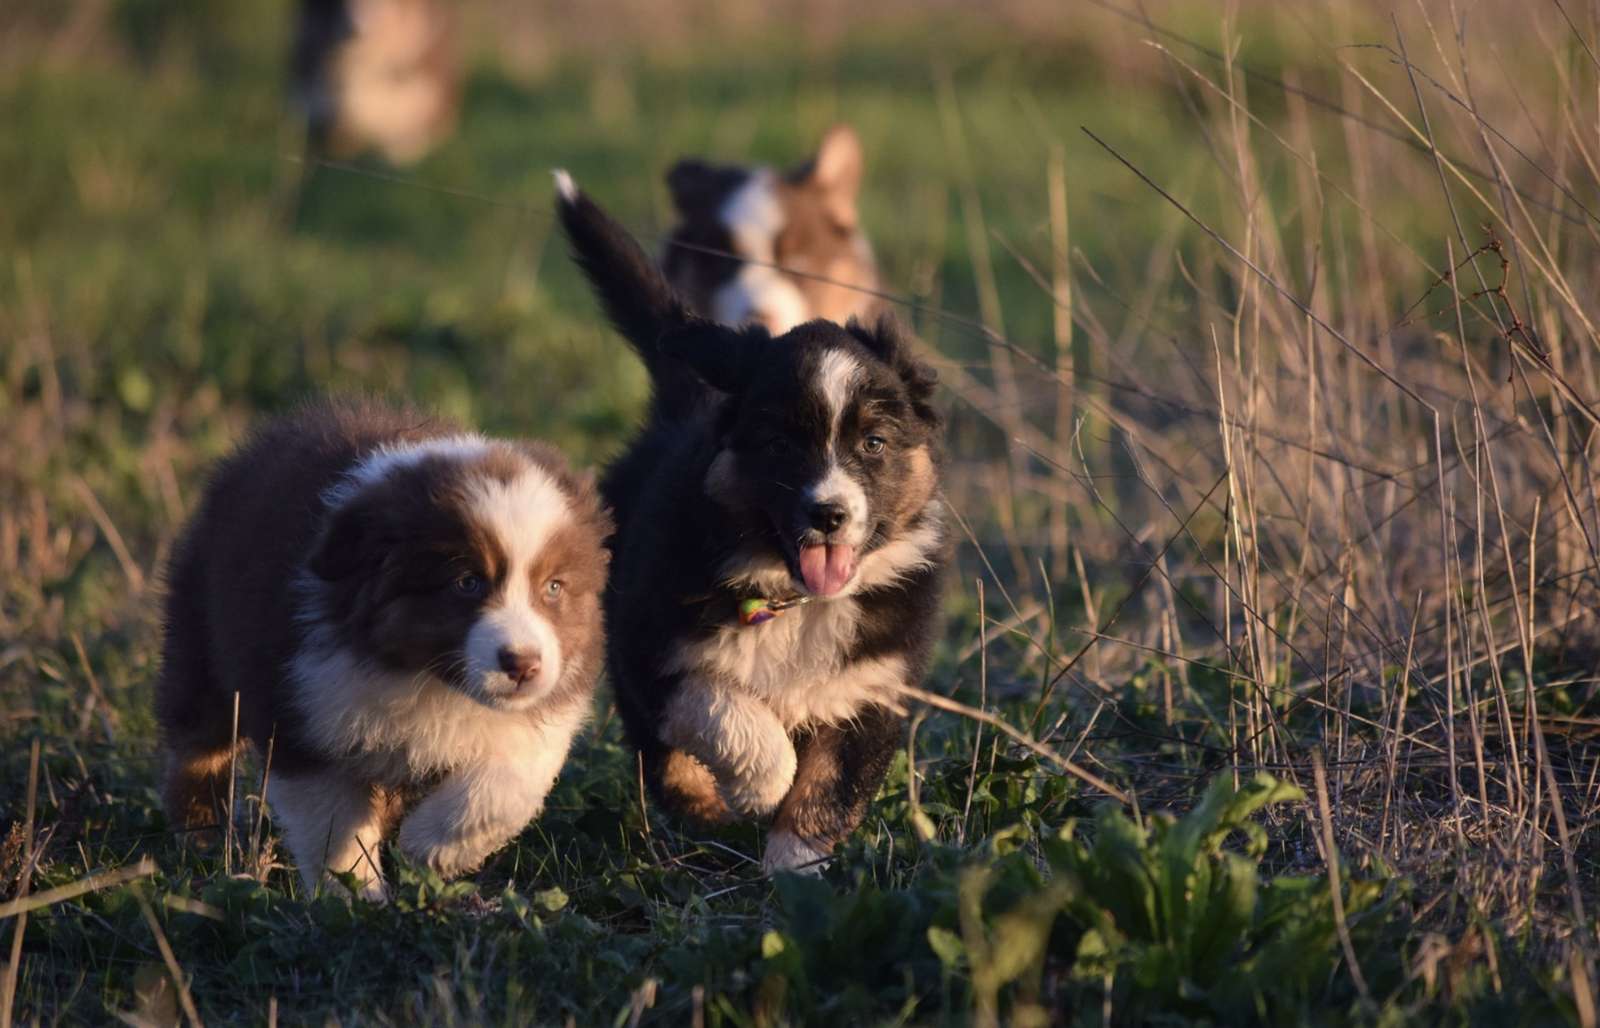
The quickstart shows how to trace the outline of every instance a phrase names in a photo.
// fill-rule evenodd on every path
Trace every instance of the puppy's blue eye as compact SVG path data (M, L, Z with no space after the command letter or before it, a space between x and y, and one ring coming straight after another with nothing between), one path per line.
M477 598L482 595L486 587L486 582L482 577L474 573L468 572L457 577L453 583L452 587L457 594L467 598Z
M564 583L558 579L551 579L546 583L545 590L546 599L552 601L559 597L564 588Z
M875 455L882 453L886 446L886 441L883 437L875 435L869 435L864 438L862 442L862 448L864 452Z

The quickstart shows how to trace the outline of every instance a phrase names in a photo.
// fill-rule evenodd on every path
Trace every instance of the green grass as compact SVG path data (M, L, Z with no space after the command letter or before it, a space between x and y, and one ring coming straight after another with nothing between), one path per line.
M143 897L205 1022L474 1023L1213 1023L1582 1023L1597 944L1592 662L1597 575L1579 524L1594 528L1585 421L1568 397L1594 394L1594 341L1582 325L1594 243L1585 223L1483 210L1454 183L1468 233L1485 220L1517 245L1510 298L1561 361L1556 372L1510 358L1485 296L1466 296L1464 333L1434 280L1455 240L1428 155L1284 96L1278 77L1399 127L1336 63L1347 59L1413 117L1407 78L1379 55L1330 48L1393 35L1382 11L1220 15L1204 4L1157 9L1156 20L1260 71L1238 87L1250 109L1309 156L1323 180L1147 45L1157 37L1221 85L1227 68L1121 17L1016 3L1017 21L898 8L803 38L775 13L684 47L626 19L556 40L554 62L531 71L476 39L460 133L416 168L306 166L280 107L286 5L119 0L89 35L67 33L73 6L24 4L0 54L0 648L0 902L15 896L24 865L30 744L41 745L34 893L153 856L155 876L36 910L26 921L14 1011L20 1024L177 1019L180 1008ZM949 599L950 629L927 687L1003 718L1135 795L1129 811L972 719L929 713L858 832L820 881L760 876L758 826L697 833L641 806L634 764L603 701L539 821L472 878L444 884L390 856L396 899L384 907L306 895L258 819L259 765L240 767L239 840L228 855L172 833L158 808L153 717L160 565L211 464L257 418L323 389L401 394L497 432L543 436L588 466L616 452L644 403L643 371L602 322L551 231L549 169L563 166L653 245L669 219L661 172L685 153L792 163L837 119L854 123L868 147L863 215L892 290L922 304L905 315L947 363L951 495L972 530ZM1593 84L1580 47L1541 20L1554 51L1506 40L1518 94L1488 61L1473 66L1483 107L1594 209L1595 186L1550 119L1538 141L1512 111L1587 111L1593 88L1558 89L1552 68ZM1023 358L1055 362L1054 308L1032 272L1051 273L1048 168L1058 146L1069 200L1081 434L1055 434L1056 383ZM1444 415L1437 459L1431 420L1077 130L1092 128ZM1021 409L996 407L970 244L962 164L983 212L1006 339L1017 348ZM1488 167L1468 118L1430 92L1441 149ZM1050 438L1053 450L1008 467L1005 440L1025 428ZM1324 854L1330 829L1343 857L1338 883L1349 963ZM1579 286L1577 304L1562 302L1535 238ZM1541 178L1517 164L1513 184L1569 209ZM1312 753L1326 753L1332 807L1314 799ZM965 147L947 135L939 82L947 77ZM1546 755L1529 756L1528 713L1538 714ZM1498 467L1503 520L1479 468ZM1406 16L1411 49L1429 46L1425 25ZM1387 333L1424 294L1423 316ZM0 970L15 925L0 920ZM1476 402L1459 366L1475 361Z

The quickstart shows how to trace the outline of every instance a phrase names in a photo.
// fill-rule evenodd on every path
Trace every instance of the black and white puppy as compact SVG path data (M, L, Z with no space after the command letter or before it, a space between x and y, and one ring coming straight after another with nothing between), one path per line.
M810 320L773 339L763 327L730 328L691 314L634 239L559 173L558 211L575 255L614 323L647 363L655 391L646 426L604 476L600 490L619 518L607 604L610 666L623 719L655 793L670 806L704 820L776 815L763 862L769 871L813 866L859 825L902 737L901 686L921 680L937 633L947 536L939 476L940 418L930 403L936 381L887 317L872 328Z
M409 411L363 403L319 403L265 425L216 472L168 567L164 653L156 706L168 760L164 799L173 822L194 827L217 821L234 750L233 709L238 701L238 738L270 756L268 803L309 889L330 872L353 872L370 898L384 895L378 862L381 842L397 824L399 845L410 857L448 875L471 870L535 818L590 707L604 646L601 607L610 523L591 484L574 475L553 448L468 435Z

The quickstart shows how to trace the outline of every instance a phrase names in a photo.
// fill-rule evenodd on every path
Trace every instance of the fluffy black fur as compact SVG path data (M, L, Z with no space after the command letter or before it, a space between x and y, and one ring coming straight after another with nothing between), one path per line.
M687 678L711 678L715 688L739 690L743 683L708 670L685 672L683 654L723 633L770 631L771 625L739 626L739 601L764 592L739 573L743 566L791 572L790 592L805 592L790 528L807 515L796 499L802 485L835 466L859 483L876 520L859 556L863 568L886 565L894 545L913 538L928 541L927 554L873 585L864 576L847 598L819 598L789 617L814 616L822 604L852 604L853 628L835 655L842 676L886 657L902 664L901 685L921 681L938 631L942 572L948 553L937 481L940 419L931 402L936 376L916 359L893 321L886 319L873 328L811 321L775 339L759 328L727 328L691 314L633 238L581 192L564 189L556 207L574 253L614 325L638 351L651 374L655 395L645 426L602 479L601 493L617 517L612 574L606 597L611 675L623 720L654 794L670 806L711 820L751 810L728 810L725 776L662 738ZM775 827L824 854L858 825L902 735L902 718L893 688L874 689L846 713L786 724L798 760L792 786L777 809ZM815 389L828 356L858 368L847 411L831 415ZM884 457L855 450L832 456L815 440L868 430L883 442ZM723 482L712 466L720 459L738 469L735 481Z

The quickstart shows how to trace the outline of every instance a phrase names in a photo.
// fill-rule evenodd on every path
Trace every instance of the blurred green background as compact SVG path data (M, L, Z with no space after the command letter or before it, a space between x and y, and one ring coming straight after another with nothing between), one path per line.
M235 439L247 419L320 389L396 392L497 431L543 435L585 463L613 453L641 408L646 383L637 364L603 325L551 233L549 169L565 166L655 249L670 220L662 173L684 154L789 165L806 158L827 125L846 120L862 135L868 160L861 211L888 289L920 304L902 313L941 354L987 378L987 351L973 323L982 318L1026 353L1055 361L1047 178L1053 148L1062 154L1079 316L1094 318L1117 349L1095 359L1100 373L1174 366L1173 333L1205 364L1211 343L1194 322L1197 286L1224 301L1233 288L1210 264L1216 248L1079 130L1090 126L1206 218L1240 219L1225 143L1215 134L1229 109L1154 44L1233 84L1259 115L1314 147L1324 173L1345 175L1347 120L1307 112L1277 81L1359 107L1332 44L1378 37L1386 30L1374 9L1154 4L1147 26L1133 4L719 4L711 2L463 5L463 104L458 132L417 166L395 170L371 158L337 166L308 164L284 79L294 11L286 1L221 5L192 0L19 1L0 15L0 344L5 378L0 410L18 446L0 461L0 495L20 506L36 493L75 506L75 475L97 493L136 554L156 553L177 527L199 469ZM1318 246L1325 228L1354 223L1351 205L1307 206L1298 164L1278 153L1260 167L1286 253ZM1027 374L1019 412L988 409L954 434L958 460L989 461L999 439L983 422L1016 417L1049 424L1053 386ZM1388 229L1415 239L1444 222L1392 190L1375 198ZM1301 274L1327 292L1371 290L1371 265L1305 266ZM1384 295L1422 285L1427 268L1402 252ZM997 303L985 308L978 284L992 274Z
M284 87L291 5L124 0L12 13L0 83L1 251L11 256L0 282L8 338L47 328L68 382L65 395L144 415L213 394L222 406L273 407L311 388L397 389L498 430L544 434L587 460L609 452L641 401L641 375L599 323L550 234L548 169L565 166L652 245L670 221L661 174L683 154L788 165L804 158L828 124L848 120L865 140L868 168L861 208L890 289L971 318L980 312L959 191L969 180L982 206L1007 335L1045 358L1051 356L1051 306L1018 257L1048 270L1047 169L1050 146L1064 147L1074 251L1117 292L1140 288L1150 254L1178 216L1078 131L1088 124L1206 214L1218 205L1205 128L1189 114L1195 85L1167 89L1170 75L1139 24L1095 7L890 5L877 12L824 7L811 27L803 4L717 19L713 5L586 5L582 16L519 4L515 28L539 41L532 57L482 8L467 22L463 113L458 133L418 166L397 171L373 161L307 169ZM1267 76L1326 42L1294 18L1247 6L1240 59ZM982 353L971 329L920 314L922 334L957 360ZM1202 5L1178 5L1162 22L1217 48L1224 27ZM37 354L25 350L20 369L22 376L37 376ZM1264 114L1283 104L1278 94L1257 100Z

